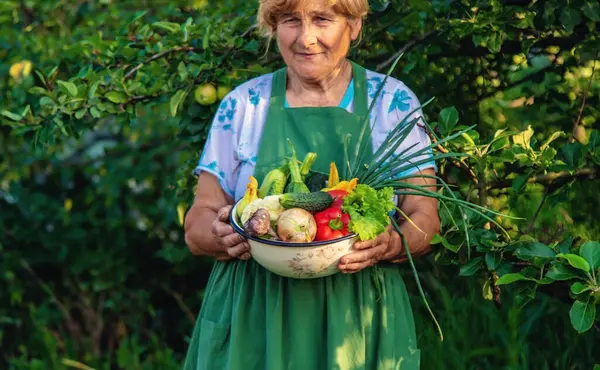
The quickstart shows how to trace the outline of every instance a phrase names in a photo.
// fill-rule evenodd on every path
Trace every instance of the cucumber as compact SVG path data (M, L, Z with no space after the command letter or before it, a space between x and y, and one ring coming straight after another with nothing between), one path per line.
M295 208L300 208L313 213L322 211L330 207L333 202L333 197L326 192L316 191L317 192L303 193L286 193L281 195L279 199L280 204L286 209Z

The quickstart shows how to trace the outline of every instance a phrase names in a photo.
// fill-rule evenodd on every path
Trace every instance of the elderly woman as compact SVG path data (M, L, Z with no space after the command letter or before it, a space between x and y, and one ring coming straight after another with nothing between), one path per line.
M406 260L399 234L391 230L370 241L356 242L355 251L340 260L341 273L323 278L303 280L285 278L271 273L253 261L249 244L227 224L231 205L243 196L249 176L254 175L260 181L273 163L288 154L286 139L290 137L300 155L312 150L318 153L315 169L327 173L330 161L343 162L339 144L346 133L358 137L360 125L384 76L365 69L346 59L350 46L361 34L362 20L368 12L368 0L260 0L258 18L260 26L270 38L275 39L286 65L283 69L251 80L234 89L223 101L216 115L197 170L199 176L195 201L185 219L186 242L194 254L214 257L216 261L206 288L203 303L186 358L185 369L270 369L326 370L337 369L418 369L420 358L411 308L398 263ZM419 105L417 98L402 82L389 77L371 113L372 149L376 150L390 130ZM412 255L427 253L431 238L439 228L437 205L433 199L409 196L397 199L400 207L422 231L405 222L401 227ZM430 144L422 127L416 126L398 150L418 150ZM428 175L435 174L434 162L414 169ZM407 180L422 185L432 185L431 178ZM372 267L376 262L380 273L373 274Z

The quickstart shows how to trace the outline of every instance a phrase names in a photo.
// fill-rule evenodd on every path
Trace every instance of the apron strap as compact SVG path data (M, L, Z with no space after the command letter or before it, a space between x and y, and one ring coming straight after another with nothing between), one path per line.
M368 98L366 73L366 69L356 63L351 61L353 69L354 85L354 114L355 114L361 117L361 122L366 117L368 110Z
M271 95L270 103L269 108L283 109L284 106L286 93L287 67L285 67L278 70L273 73Z

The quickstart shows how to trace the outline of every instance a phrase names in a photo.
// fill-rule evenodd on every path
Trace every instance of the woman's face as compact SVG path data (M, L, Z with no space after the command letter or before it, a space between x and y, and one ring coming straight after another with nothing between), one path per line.
M326 77L337 67L341 65L348 53L350 43L358 37L362 23L360 19L350 20L345 16L335 13L332 7L328 5L326 0L314 0L309 4L288 14L283 14L279 17L276 30L277 42L283 58L289 68L301 78L312 81L317 81Z

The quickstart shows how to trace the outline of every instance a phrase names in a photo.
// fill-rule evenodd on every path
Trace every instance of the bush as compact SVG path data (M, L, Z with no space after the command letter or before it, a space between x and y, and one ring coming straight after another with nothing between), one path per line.
M86 1L68 4L33 1L6 1L0 7L1 44L0 87L1 132L0 261L0 339L3 367L57 369L80 366L131 368L177 368L181 363L210 269L210 261L190 256L183 239L182 219L193 198L195 179L192 174L218 103L202 105L195 100L196 89L207 82L225 90L283 65L273 47L265 54L265 45L252 26L256 3L227 0L216 10L205 1ZM452 194L520 219L498 218L506 233L472 212L463 219L457 209L440 207L444 230L434 241L434 253L418 265L434 310L447 334L446 346L435 341L433 326L416 299L423 351L455 357L452 367L589 368L600 359L592 349L600 293L598 209L595 181L600 163L600 134L592 128L598 119L598 26L600 7L594 1L548 1L531 3L526 1L470 3L373 1L361 46L352 50L351 58L371 69L386 72L399 51L405 52L393 74L417 92L422 102L437 97L424 111L437 136L444 138L472 125L476 127L439 148L471 155L462 161L440 161L440 177L453 186ZM500 310L479 303L484 299L505 303ZM518 353L526 342L531 348L527 354ZM471 247L467 247L463 229L467 228ZM481 331L478 336L465 336L471 329ZM562 326L568 314L572 328ZM476 307L474 315L463 313Z

